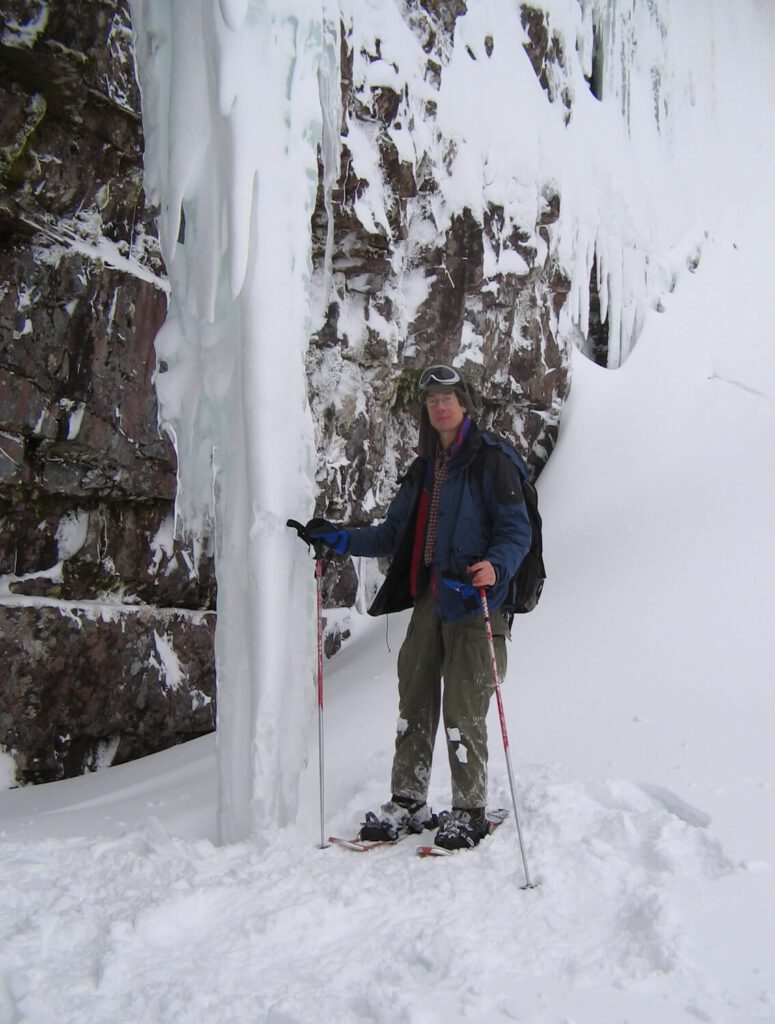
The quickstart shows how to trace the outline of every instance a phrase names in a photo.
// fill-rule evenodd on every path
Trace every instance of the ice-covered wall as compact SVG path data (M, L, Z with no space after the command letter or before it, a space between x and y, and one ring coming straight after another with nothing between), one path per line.
M204 539L215 529L215 558L219 586L216 643L221 836L228 841L293 817L313 672L311 653L311 571L285 521L290 514L304 519L313 505L313 440L303 364L309 331L310 221L318 180L317 147L323 131L318 76L329 48L336 58L337 21L325 24L324 3L271 0L260 4L230 0L136 0L132 5L146 137L146 189L159 206L162 251L171 282L171 310L156 343L161 423L174 437L179 459L178 529Z

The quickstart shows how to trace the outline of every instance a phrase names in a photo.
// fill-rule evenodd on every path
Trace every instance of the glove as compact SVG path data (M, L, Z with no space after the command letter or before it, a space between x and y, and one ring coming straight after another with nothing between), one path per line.
M445 585L457 592L463 601L465 608L470 611L477 609L481 602L479 591L470 581L450 576L443 576L442 578Z
M343 555L348 551L350 540L349 533L345 530L338 529L335 525L324 519L317 517L308 521L305 528L308 537L313 541L319 540L331 548L339 555Z

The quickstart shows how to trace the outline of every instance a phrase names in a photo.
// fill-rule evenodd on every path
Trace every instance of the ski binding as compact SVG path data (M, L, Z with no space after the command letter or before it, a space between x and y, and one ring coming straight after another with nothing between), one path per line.
M475 849L475 847L450 850L434 845L423 845L416 848L416 855L422 857L443 857L453 855L462 852L466 852L467 849ZM491 835L508 816L509 813L507 809L500 808L488 812L488 832L486 838Z

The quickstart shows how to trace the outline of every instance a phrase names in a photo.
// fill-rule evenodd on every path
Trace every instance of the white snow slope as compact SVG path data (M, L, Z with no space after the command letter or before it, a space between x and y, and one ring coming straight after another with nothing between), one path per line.
M317 846L317 753L311 752L297 824L242 843L217 848L213 739L80 779L0 794L0 1017L3 1024L206 1024L499 1021L526 1024L749 1024L775 1021L775 754L771 632L775 546L772 537L775 368L771 307L773 212L772 77L762 69L773 34L745 39L744 81L729 89L727 117L719 119L718 165L707 168L718 198L698 271L681 273L663 314L651 313L634 353L620 371L604 371L579 358L560 443L540 483L549 579L539 610L515 624L505 701L531 870L540 885L525 892L513 820L474 852L432 862L413 857L412 841L364 856ZM406 621L390 619L388 648L383 623L352 616L353 637L326 669L327 831L352 835L364 811L386 798L395 714L394 661ZM490 803L510 805L496 716L492 720ZM447 769L439 759L431 795L439 808L448 802Z

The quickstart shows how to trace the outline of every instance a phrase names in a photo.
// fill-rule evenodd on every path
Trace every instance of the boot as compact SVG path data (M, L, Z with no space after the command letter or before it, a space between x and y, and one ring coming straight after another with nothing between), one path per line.
M435 838L435 844L446 850L470 849L489 833L489 825L484 808L469 809L453 808L451 812L442 812L439 816L439 828Z
M368 841L394 841L401 835L420 833L425 829L435 828L439 820L426 803L408 800L394 795L391 800L382 805L378 812L367 812L358 835L359 840Z

